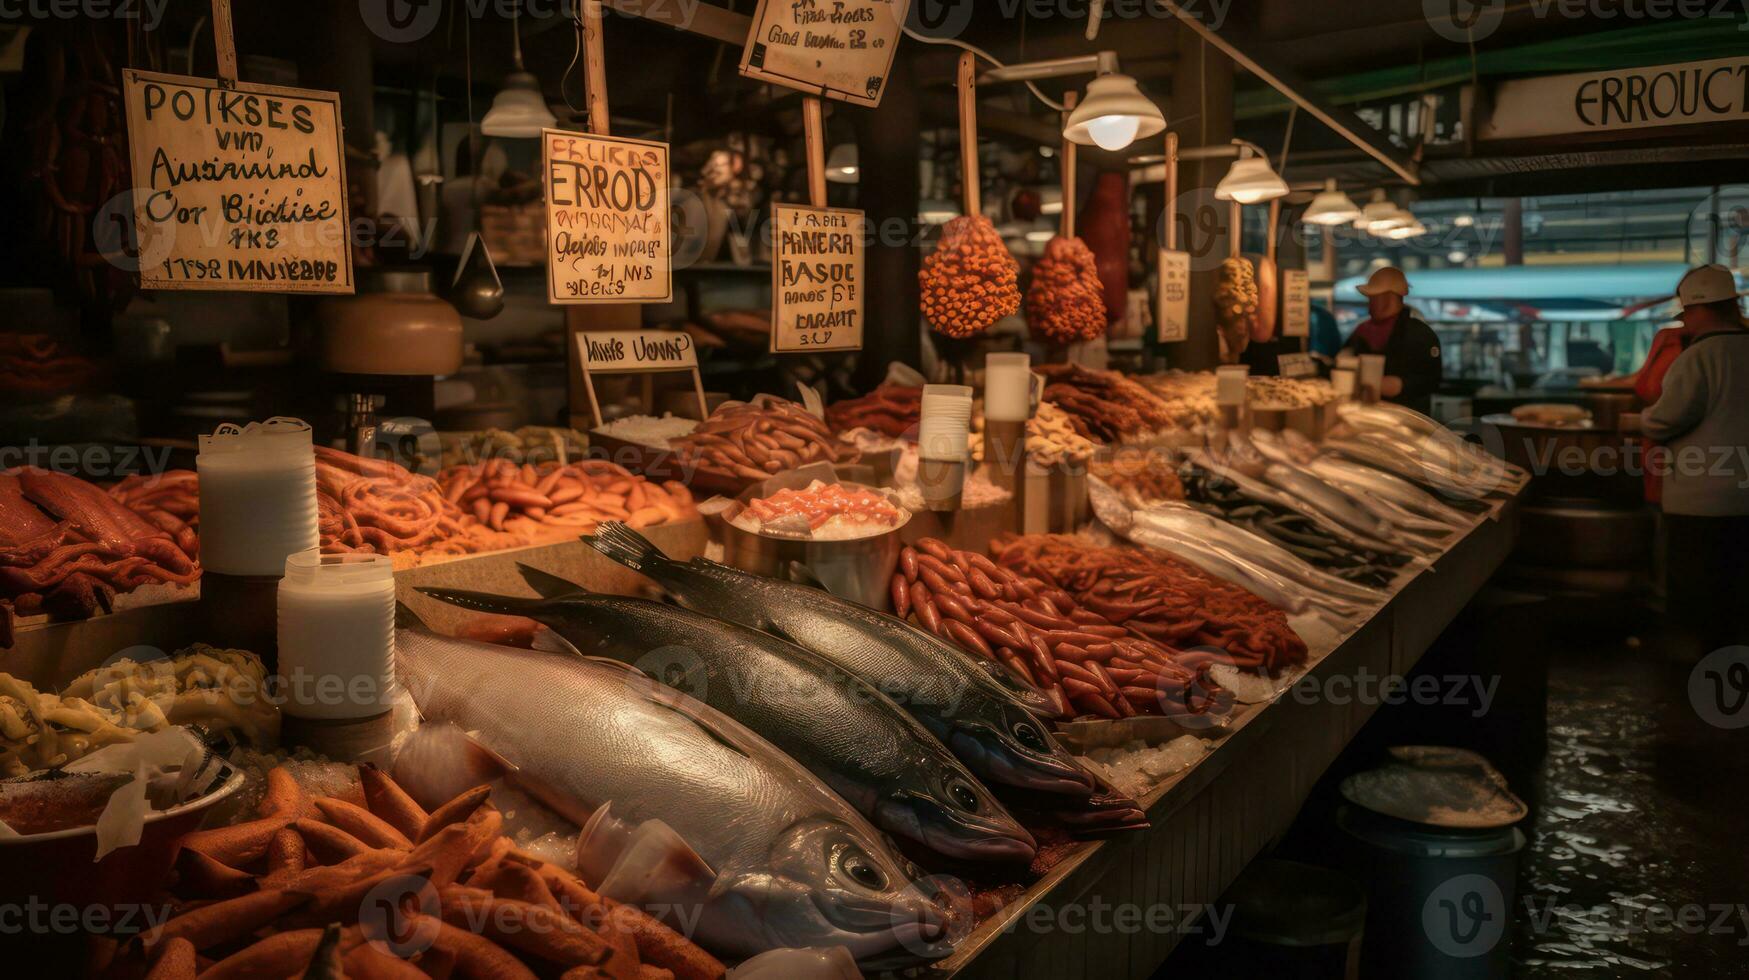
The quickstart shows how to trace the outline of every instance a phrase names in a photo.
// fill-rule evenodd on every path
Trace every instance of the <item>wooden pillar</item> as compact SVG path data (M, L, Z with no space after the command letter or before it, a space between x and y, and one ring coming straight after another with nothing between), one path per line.
M1187 340L1159 345L1172 367L1190 370L1210 370L1219 363L1219 347L1212 300L1219 264L1230 251L1229 209L1213 199L1212 191L1231 165L1232 158L1182 162L1179 171L1179 247L1191 253L1190 308ZM1177 54L1168 124L1179 134L1181 151L1202 146L1227 145L1233 137L1233 61L1181 24L1174 24Z
M859 157L858 204L865 213L871 236L865 257L865 281L880 284L866 293L864 347L857 365L856 383L866 391L883 379L889 362L896 361L920 368L922 323L918 277L922 253L915 243L919 235L919 206L920 112L910 45L900 45L880 105L872 110L847 113L854 119Z
M1523 213L1522 198L1512 197L1504 200L1502 224L1504 264L1508 266L1519 266L1524 264L1523 222Z

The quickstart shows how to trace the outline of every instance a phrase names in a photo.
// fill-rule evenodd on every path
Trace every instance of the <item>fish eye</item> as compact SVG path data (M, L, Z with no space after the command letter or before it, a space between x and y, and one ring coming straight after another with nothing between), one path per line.
M964 810L975 813L979 811L979 801L977 793L965 780L955 777L947 782L946 789L955 802Z
M1042 752L1049 750L1041 732L1031 724L1023 722L1014 726L1013 731L1014 736L1020 743L1028 748Z
M859 851L851 850L844 857L841 867L854 881L870 889L880 889L886 886L886 876L874 865L866 855Z

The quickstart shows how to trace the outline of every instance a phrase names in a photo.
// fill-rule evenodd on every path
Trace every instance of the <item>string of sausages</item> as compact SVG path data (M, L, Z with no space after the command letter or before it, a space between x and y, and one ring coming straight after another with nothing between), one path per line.
M1148 549L1091 547L1078 539L1061 535L1006 535L993 542L990 550L998 563L1072 595L1080 606L1124 627L1130 634L1176 648L1195 646L1220 648L1224 653L1207 650L1184 651L1177 661L1193 667L1223 661L1249 671L1275 674L1305 662L1308 652L1304 641L1293 631L1283 612L1244 589L1212 577L1183 562Z
M854 428L867 428L893 438L914 435L920 419L922 387L883 383L867 395L835 402L826 408L826 419L833 431L842 433Z
M834 438L824 421L794 403L769 397L758 402L722 407L690 434L670 442L683 464L732 478L754 481L763 480L778 472L814 462L839 462L841 453L852 451Z
M590 528L604 521L619 521L638 528L688 519L696 514L692 495L682 483L671 481L658 485L605 460L583 460L573 463L520 463L503 458L455 466L442 470L437 478L446 499L495 530L533 534L543 528Z
M952 548L937 539L925 538L903 549L890 590L896 614L982 658L1000 663L1057 702L1064 714L1080 713L1111 719L1147 714L1222 714L1231 707L1232 698L1201 671L1178 661L1178 652L1161 643L1131 635L1126 629L1083 607L1068 592L998 565L983 555Z

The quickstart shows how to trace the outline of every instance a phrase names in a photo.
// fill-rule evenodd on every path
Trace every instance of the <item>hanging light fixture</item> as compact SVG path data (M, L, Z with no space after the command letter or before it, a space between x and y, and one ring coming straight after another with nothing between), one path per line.
M1387 230L1384 234L1385 238L1398 241L1418 237L1427 233L1426 227L1410 212L1402 211L1407 219L1405 223Z
M557 120L548 107L537 77L524 69L517 14L513 8L512 29L514 70L506 78L492 105L481 121L481 132L488 136L514 138L539 138L542 129L556 126Z
M832 149L825 164L825 175L828 181L842 183L857 183L859 179L859 154L857 145L853 143L845 143L837 146Z
M1367 205L1361 209L1360 217L1355 221L1355 227L1370 234L1383 237L1392 230L1407 225L1412 220L1412 216L1389 200L1382 189L1376 189Z
M1287 183L1270 168L1268 161L1260 156L1255 156L1249 146L1241 146L1239 157L1214 190L1217 200L1233 201L1246 205L1278 199L1286 196L1290 192Z
M1329 179L1325 181L1324 189L1315 196L1302 216L1302 221L1323 226L1331 226L1351 223L1362 215L1362 211L1346 194L1339 190L1335 179Z
M1077 144L1098 146L1109 151L1121 150L1137 139L1150 137L1165 131L1165 118L1157 106L1142 93L1132 77L1113 71L1100 74L1089 82L1084 96L1069 115L1064 128L1064 137Z

